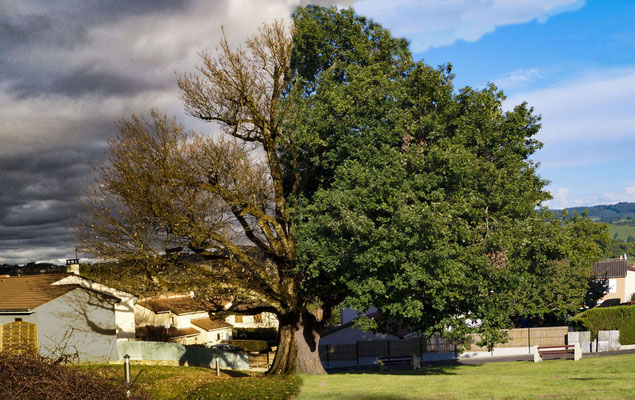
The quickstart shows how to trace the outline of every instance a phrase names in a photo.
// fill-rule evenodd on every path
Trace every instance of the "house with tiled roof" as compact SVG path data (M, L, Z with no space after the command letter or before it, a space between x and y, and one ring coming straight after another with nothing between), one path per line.
M625 303L629 301L635 292L635 265L629 265L628 261L624 256L619 259L612 259L600 261L594 264L592 268L592 272L593 276L599 279L607 279L609 288L608 293L598 302L602 304L617 303L615 304Z
M10 277L6 276L0 277L0 350L10 350L26 347L36 350L44 356L57 357L65 354L77 357L79 362L105 362L117 359L117 327L115 313L115 306L121 300L108 294L92 290L77 284L55 284L68 276L63 274L42 274Z
M135 321L138 338L146 340L168 340L183 344L198 344L213 345L231 339L233 328L268 328L277 327L277 320L273 314L265 313L251 316L231 315L224 318L211 318L204 303L198 300L191 294L184 294L171 294L139 300L135 307Z

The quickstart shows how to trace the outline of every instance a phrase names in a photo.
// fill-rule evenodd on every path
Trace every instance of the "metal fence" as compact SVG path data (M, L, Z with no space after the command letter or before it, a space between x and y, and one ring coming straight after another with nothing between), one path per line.
M331 362L346 361L353 361L359 365L361 358L409 357L413 354L418 355L429 353L454 353L455 358L458 354L455 345L437 336L426 338L421 338L398 340L380 340L358 341L353 344L342 344L320 345L319 350L320 358L328 367ZM530 328L513 329L508 331L509 340L505 343L495 345L495 349L508 348L517 348L526 347L530 353L532 346L560 345L564 344L568 329L565 325L561 327ZM488 348L475 345L481 339L476 335L472 335L470 352L487 352Z
M435 353L453 353L456 349L454 345L438 337L431 337L426 340L421 338L401 340L380 340L358 341L354 344L343 344L319 345L320 359L328 364L333 361L355 361L359 362L359 358L365 358L406 357L412 354Z

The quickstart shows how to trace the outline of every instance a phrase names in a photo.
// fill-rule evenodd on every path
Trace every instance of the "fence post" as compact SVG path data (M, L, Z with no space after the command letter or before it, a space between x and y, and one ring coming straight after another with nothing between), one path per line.
M390 340L386 340L387 346L387 357L390 358Z
M599 352L599 331L598 329L596 340L596 347L595 351L596 353Z
M356 341L356 362L357 366L361 365L359 363L359 341Z
M428 338L423 335L422 333L421 337L423 341L422 354L422 360L423 358L423 353L427 353L428 351Z
M532 351L531 340L531 333L529 325L528 327L528 348L530 355Z
M326 347L326 357L327 367L330 367L329 357L330 349L330 345L327 344Z
M130 357L127 353L125 356L124 354L124 375L125 383L129 386L131 381L130 366Z
M130 392L131 394L130 387L131 382L130 365L130 357L127 353L124 357L124 375L126 390L126 397L130 397Z

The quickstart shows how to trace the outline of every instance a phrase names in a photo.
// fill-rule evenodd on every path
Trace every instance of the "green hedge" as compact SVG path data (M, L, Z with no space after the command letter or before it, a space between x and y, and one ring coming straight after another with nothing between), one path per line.
M278 337L277 329L273 328L234 328L232 336L235 338L254 340L277 341Z
M244 350L248 352L259 352L268 350L269 346L267 341L259 340L242 340L232 339L227 341L229 343L240 347Z
M620 342L622 345L635 344L635 305L629 305L625 306L619 306L603 308L596 308L584 311L574 317L571 321L591 331L593 338L597 338L598 331L603 330L613 330L618 329L620 332Z

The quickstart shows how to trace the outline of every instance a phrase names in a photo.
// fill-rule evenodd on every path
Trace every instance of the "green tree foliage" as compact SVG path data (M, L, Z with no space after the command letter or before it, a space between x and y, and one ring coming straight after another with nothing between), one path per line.
M450 65L437 68L413 61L404 41L392 38L388 31L350 11L311 7L298 11L296 18L295 55L293 61L302 93L294 100L297 111L292 131L297 147L287 157L301 167L299 209L296 230L299 260L306 278L302 289L307 297L321 298L326 293L346 293L347 304L361 311L376 305L386 319L462 341L474 330L490 344L502 338L499 329L508 326L510 314L528 315L556 310L569 312L580 306L588 285L590 268L604 244L588 241L582 237L598 228L585 219L561 223L535 210L549 196L530 156L543 145L534 138L539 129L539 119L525 103L504 112L504 95L493 84L480 91L468 87L456 91ZM472 330L465 321L482 320L481 326Z
M543 145L534 138L540 128L539 117L524 103L504 111L504 94L492 84L482 90L454 88L451 65L435 68L413 60L405 40L393 38L389 31L351 11L309 6L296 11L293 39L280 23L266 26L246 43L246 48L234 50L224 38L215 57L204 54L198 73L183 76L178 83L187 113L202 120L219 122L226 139L219 140L187 131L174 120L153 112L151 122L135 116L120 121L118 137L110 143L110 160L97 170L99 180L85 206L89 213L76 232L85 250L101 257L144 266L152 283L171 291L176 286L196 291L213 314L274 312L280 322L278 351L269 373L324 373L318 354L319 332L343 301L361 311L376 305L388 323L399 322L428 334L440 334L462 344L476 332L490 345L505 338L499 329L509 327L509 316L568 311L581 304L590 266L603 244L595 227L583 219L561 220L535 210L549 196L530 156ZM206 262L188 262L195 257Z
M610 246L610 256L616 258L626 253L628 257L635 257L635 242L629 242L619 239L612 239Z

